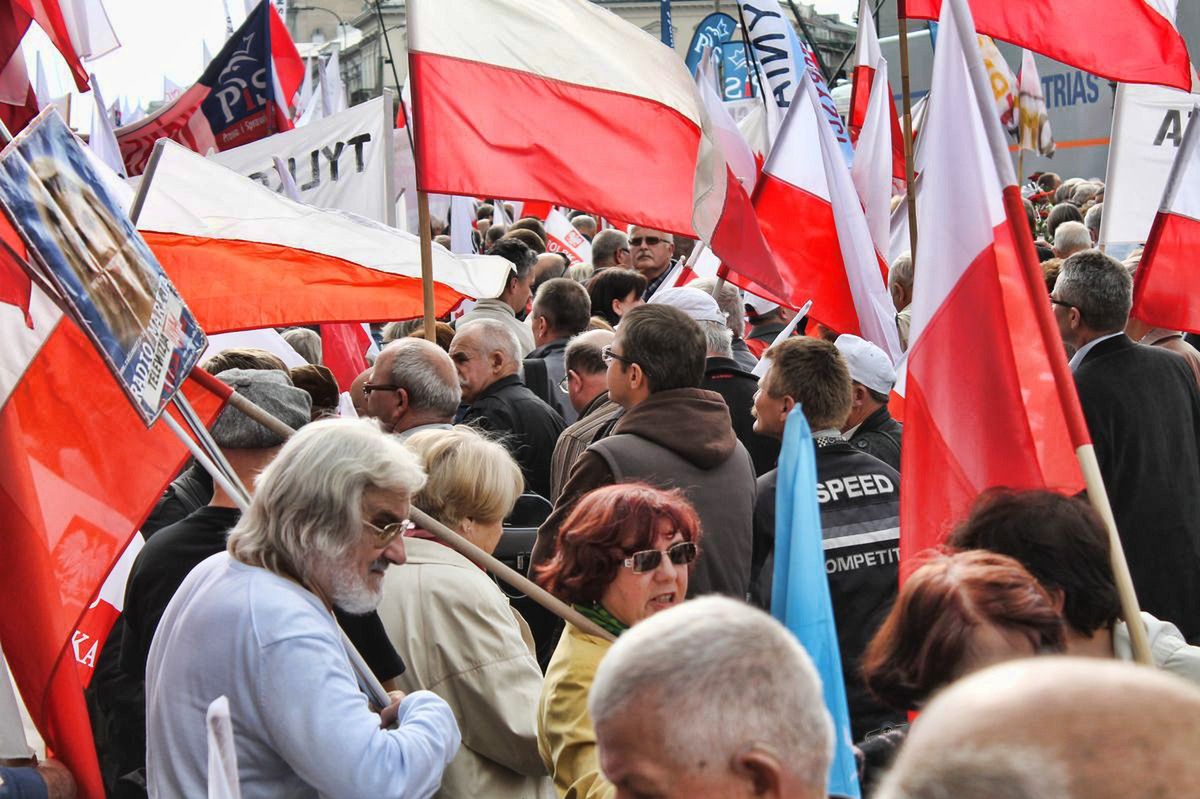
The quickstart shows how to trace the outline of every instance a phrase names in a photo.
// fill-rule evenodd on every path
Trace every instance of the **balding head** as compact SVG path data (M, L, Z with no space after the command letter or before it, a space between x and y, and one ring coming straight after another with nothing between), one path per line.
M472 403L485 390L498 380L518 373L521 365L521 345L515 334L507 325L493 319L477 319L468 322L459 327L451 344L449 355L458 374L463 402Z
M603 358L603 349L612 343L616 333L610 330L597 329L584 332L572 337L565 350L564 363L568 386L568 396L573 407L580 413L598 396L607 390L607 367Z
M451 422L461 400L461 394L454 365L445 351L426 339L404 338L390 343L381 351L374 364L369 382L366 387L368 415L379 419L385 430L398 433L419 425Z
M935 697L915 723L878 799L945 799L970 796L1021 799L1101 799L1183 796L1200 783L1200 759L1194 755L1200 740L1195 721L1200 715L1200 690L1171 675L1126 663L1093 659L1049 657L1007 663L973 674Z

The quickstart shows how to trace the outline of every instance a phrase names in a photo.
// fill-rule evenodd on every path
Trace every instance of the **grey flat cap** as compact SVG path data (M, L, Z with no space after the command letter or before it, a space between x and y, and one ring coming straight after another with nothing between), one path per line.
M215 376L235 389L235 391L294 429L298 429L310 421L311 398L307 392L293 386L287 374L277 370L228 369ZM222 449L266 449L282 444L284 439L253 420L232 406L227 406L211 429L214 440Z

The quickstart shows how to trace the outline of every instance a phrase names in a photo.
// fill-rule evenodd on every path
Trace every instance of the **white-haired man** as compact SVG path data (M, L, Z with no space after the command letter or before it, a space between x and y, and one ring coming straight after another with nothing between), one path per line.
M728 598L709 596L686 602L643 621L622 635L600 663L589 698L589 710L596 733L601 769L616 789L616 798L652 796L662 799L728 799L734 797L825 799L827 776L833 752L833 725L824 704L820 680L807 653L784 627L765 613Z
M915 273L911 255L907 253L898 257L891 265L888 276L888 289L897 312L896 321L901 349L907 350L910 327L911 327L913 289Z
M670 270L675 247L673 234L641 226L635 225L630 228L628 241L631 253L631 266L646 278L647 286L643 294L643 300L648 300L660 286Z
M424 484L424 474L415 455L369 420L329 420L313 423L294 435L261 474L249 509L230 534L227 551L211 556L191 571L170 602L151 645L147 670L147 773L150 797L204 796L207 792L206 708L218 697L227 696L234 721L234 742L242 797L404 797L432 795L462 739L447 703L430 692L417 691L380 710L372 710L357 681L331 610L333 605L358 614L375 610L381 598L383 575L389 565L405 562L402 533L408 528L409 497Z
M555 442L565 426L562 417L524 384L520 375L521 351L517 339L504 324L491 319L478 319L459 326L449 352L459 375L463 401L470 405L461 421L499 436L521 466L528 490L549 498L551 494L550 465Z
M1092 237L1084 223L1073 221L1066 221L1057 227L1054 234L1053 249L1055 257L1065 259L1078 252L1090 249L1094 246Z

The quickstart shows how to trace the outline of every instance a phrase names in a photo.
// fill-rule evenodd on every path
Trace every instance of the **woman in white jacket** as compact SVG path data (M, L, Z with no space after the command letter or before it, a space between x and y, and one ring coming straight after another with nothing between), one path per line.
M427 688L450 704L463 735L463 746L447 769L437 798L507 797L535 799L553 793L537 745L536 712L543 678L533 654L533 642L528 627L490 576L467 559L417 528L406 539L406 564L388 571L378 612L391 640L408 667L397 681L404 692ZM429 476L423 489L412 503L489 553L495 549L502 532L502 524L523 488L522 472L505 448L464 425L454 429L420 432L405 442L420 457Z

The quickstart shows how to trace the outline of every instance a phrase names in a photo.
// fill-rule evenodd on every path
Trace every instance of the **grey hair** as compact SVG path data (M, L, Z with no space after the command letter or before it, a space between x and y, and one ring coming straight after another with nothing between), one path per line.
M1097 250L1089 249L1070 256L1063 263L1055 287L1055 293L1058 299L1078 309L1085 325L1094 331L1105 333L1121 331L1126 325L1132 302L1132 280L1127 270L1121 263Z
M496 351L502 351L508 360L520 366L522 362L522 350L520 342L515 333L506 324L494 319L481 318L468 321L457 328L456 336L475 331L479 331L481 343L485 346L487 352Z
M1079 251L1090 249L1093 247L1092 239L1087 227L1082 222L1068 221L1059 225L1055 231L1053 245L1054 252L1059 257L1068 257Z
M323 345L319 334L311 329L299 327L285 329L281 334L281 338L309 364L321 365L323 361Z
M966 745L942 751L937 758L905 758L902 750L896 766L886 777L876 795L876 799L959 799L963 797L986 797L990 799L1071 799L1065 767L1039 749L1005 746L982 747Z
M596 234L592 241L592 263L596 265L607 265L612 261L617 251L629 247L627 234L614 228L609 228Z
M603 359L603 348L611 343L616 334L608 330L588 330L571 338L565 349L564 362L565 370L592 375L599 374L606 371L607 367Z
M388 344L386 350L395 355L390 372L391 383L407 390L410 403L414 410L434 411L441 415L451 417L455 414L461 402L461 388L454 366L447 353L435 344L424 339L404 338ZM441 362L440 372L436 362Z
M1102 187L1090 182L1082 182L1075 187L1070 196L1070 202L1075 205L1080 206L1098 194Z
M744 302L740 290L731 283L725 282L722 286L721 290L715 298L720 309L726 318L726 324L735 337L740 337L745 328L744 311ZM712 294L717 281L711 278L702 278L691 282L687 286Z
M423 326L423 319L417 318L415 319L389 322L384 325L381 332L382 341L386 344L399 339L406 337L414 331Z
M912 258L910 254L907 253L900 256L893 262L889 271L888 280L889 288L893 285L899 285L911 288L914 280L914 266Z
M833 724L825 705L820 679L808 654L789 631L763 611L725 597L705 596L653 615L622 634L600 663L589 695L589 711L599 733L606 721L624 713L654 714L662 725L665 752L682 768L694 768L701 760L729 762L737 752L754 743L766 744L777 753L783 766L823 796L835 742Z
M1102 225L1103 202L1096 204L1089 208L1085 216L1084 224L1089 231L1099 231Z
M344 556L363 535L362 508L364 490L373 488L413 495L423 487L426 478L417 456L395 437L385 434L373 419L330 419L310 423L293 435L257 479L250 507L229 535L227 549L234 560L261 567L310 587L312 576L321 563Z
M733 332L723 323L705 320L697 322L705 336L707 353L728 358L733 358L732 347Z

